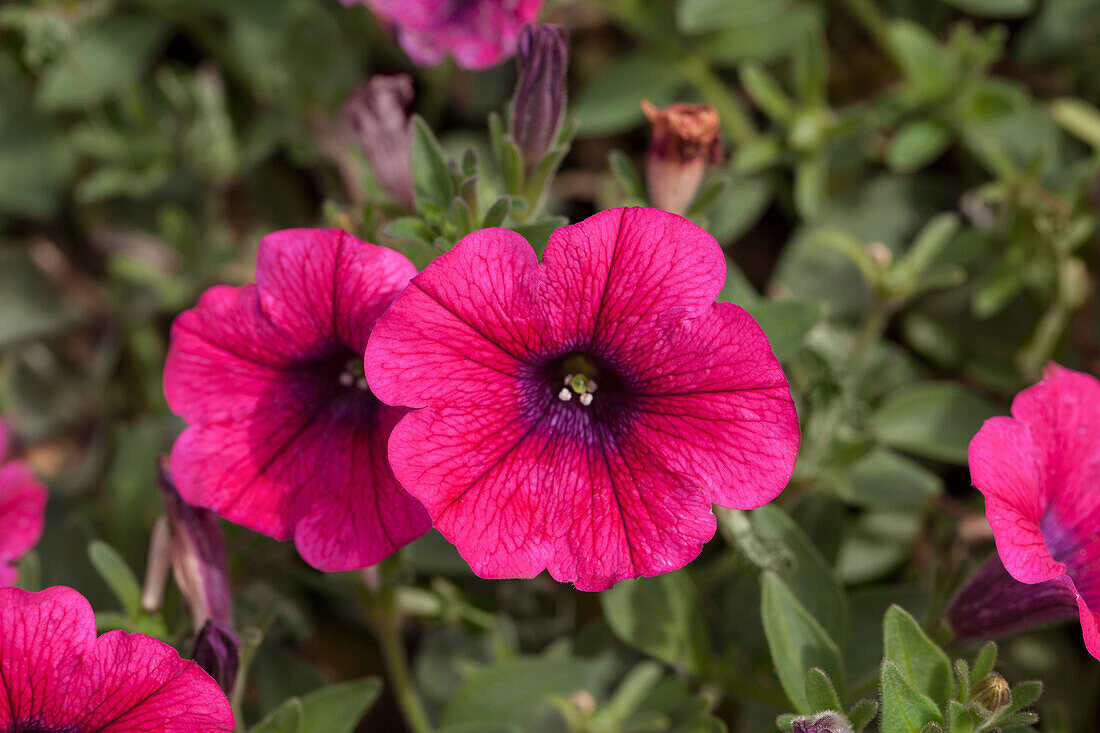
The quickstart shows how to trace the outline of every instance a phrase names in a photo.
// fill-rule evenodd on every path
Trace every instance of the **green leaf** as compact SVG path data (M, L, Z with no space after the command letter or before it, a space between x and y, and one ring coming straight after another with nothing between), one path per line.
M99 574L111 589L127 614L133 619L141 613L141 592L138 580L124 559L106 542L95 540L88 546L88 557Z
M1056 122L1069 132L1095 148L1100 149L1100 110L1083 100L1072 98L1062 98L1051 102L1050 107L1050 114Z
M576 658L540 657L521 657L501 661L477 671L450 697L443 711L441 723L445 726L463 723L474 724L513 724L526 729L542 710L548 709L550 697L567 696L579 690L592 688L603 674L603 666L600 662Z
M685 572L671 572L648 578L640 578L622 581L599 596L606 620L614 633L626 643L658 659L700 674L706 669L709 645L704 617L698 603L698 593Z
M727 244L734 242L759 221L773 198L774 193L771 183L763 176L746 176L736 175L731 178L728 186L720 192L717 200L707 211L707 228L720 243Z
M911 385L898 390L886 398L875 414L878 436L881 441L898 449L935 459L966 465L968 444L985 420L999 412L998 407L955 382L925 382Z
M676 16L678 29L687 34L702 33L732 26L758 24L774 20L786 10L788 3L784 0L738 0L734 3L727 0L681 0L677 5Z
M775 121L781 123L789 119L792 113L792 103L788 95L779 83L767 70L762 64L754 60L750 60L743 63L740 67L740 78L743 86L760 108Z
M581 88L571 107L571 112L576 116L579 133L587 136L612 134L635 127L645 119L640 104L643 98L661 107L674 101L676 92L683 84L675 66L664 59L647 52L639 52L616 59L606 66L597 77Z
M843 668L838 647L817 620L804 608L781 578L773 572L765 571L761 576L762 599L761 615L769 649L782 687L797 711L804 714L814 713L805 695L804 680L806 671L812 667L819 667L828 675L838 689L843 690Z
M498 227L502 225L511 208L511 199L505 196L500 198L489 207L482 219L481 228L487 228Z
M950 733L974 733L975 727L974 721L967 709L956 700L951 700L948 705L948 724Z
M636 168L628 156L618 149L612 149L608 155L608 161L611 172L630 200L648 204L648 196L643 181Z
M447 725L436 729L436 733L524 733L522 728L516 725L503 723L488 723L476 722L474 723L460 723L451 725Z
M1043 682L1034 680L1022 682L1013 687L1011 691L1011 701L1009 709L1014 711L1019 710L1033 704L1041 695L1043 691Z
M301 733L352 733L367 710L376 700L382 689L382 681L372 676L326 687L308 694L301 699L303 714Z
M906 77L918 91L928 96L935 96L948 90L956 81L953 66L946 51L929 31L917 23L902 19L892 20L887 29L887 39L894 56Z
M428 245L433 241L436 235L435 230L421 219L414 217L400 217L389 222L383 229L383 233L393 238L422 243Z
M913 685L942 707L953 693L952 669L948 657L935 643L931 641L911 615L899 606L893 604L884 616L884 657L894 662Z
M820 624L833 641L842 643L847 634L848 626L848 604L846 596L830 565L796 522L773 503L754 510L750 513L752 524L763 537L780 541L787 552L791 566L780 570L773 568L782 578L804 607Z
M794 195L796 208L800 217L805 220L812 221L818 218L821 213L824 199L827 179L826 159L824 154L817 154L800 162L795 169Z
M857 702L847 713L847 717L855 733L858 733L872 721L877 713L879 705L877 700L864 699Z
M943 0L944 3L962 11L983 17L1006 18L1013 18L1027 15L1035 10L1035 0Z
M896 172L905 173L917 170L931 163L946 151L950 145L953 137L950 129L940 123L930 120L922 120L908 123L898 131L891 141L886 153L886 161L889 167Z
M426 201L441 207L448 207L456 194L454 181L448 169L444 153L435 136L424 120L415 114L411 121L412 138L411 145L411 155L415 194L418 210Z
M920 733L928 723L942 723L942 717L939 709L933 701L907 681L895 663L885 658L882 663L881 676L881 688L883 711L880 729L881 733Z
M21 250L0 246L0 350L27 339L50 335L62 330L74 321L72 315L61 300L61 296L41 272ZM0 169L4 164L0 156ZM0 181L0 191L4 187Z
M6 57L0 55L0 213L10 212L23 215L42 217L52 214L60 201L73 160L71 148L56 126L36 110L17 70L8 67ZM9 319L6 314L0 320L0 331L20 328L19 318ZM0 265L0 273L8 274L6 263ZM1 294L10 286L5 282L0 288Z
M920 230L905 254L900 265L908 276L915 278L928 270L947 246L958 230L960 225L959 217L952 213L944 213L936 216Z
M799 2L784 2L783 11L776 17L762 17L753 22L746 22L730 25L723 28L710 24L701 30L710 32L693 39L692 49L713 65L737 65L747 59L756 59L765 63L778 60L788 53L804 32L820 25L822 18L822 9L817 3ZM726 8L736 8L742 3L726 0L710 0L714 4L720 3Z
M841 710L842 704L828 676L821 670L815 667L807 671L804 684L806 697L810 708L816 711L832 710L837 711Z
M67 48L63 56L46 70L37 93L37 100L47 111L65 111L78 110L104 101L133 87L145 73L153 58L164 44L170 29L166 20L151 16L116 13L99 25L80 35L76 43Z
M763 329L776 356L782 362L793 356L807 335L824 318L825 310L823 304L816 302L761 300L745 307Z
M304 712L302 701L295 697L286 701L259 723L250 729L250 733L299 733L303 732Z
M883 508L900 508L915 509L926 505L930 498L942 492L943 484L939 476L918 463L884 447L876 447L842 471L829 484L830 490L841 499L856 505Z

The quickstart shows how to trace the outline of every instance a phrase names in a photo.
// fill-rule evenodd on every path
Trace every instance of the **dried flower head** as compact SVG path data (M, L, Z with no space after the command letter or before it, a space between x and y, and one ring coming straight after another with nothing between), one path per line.
M677 103L662 109L643 99L642 108L652 125L652 137L647 162L647 189L653 204L672 213L682 214L687 211L701 183L707 166L722 161L720 118L712 106L683 103Z

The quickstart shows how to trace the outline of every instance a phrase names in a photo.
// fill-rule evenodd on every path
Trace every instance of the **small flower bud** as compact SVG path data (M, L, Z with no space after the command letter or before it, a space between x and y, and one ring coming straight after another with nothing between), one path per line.
M194 646L192 657L219 685L228 696L231 692L238 672L240 643L238 637L228 625L209 618L198 633Z
M217 517L213 512L187 504L179 495L167 470L167 459L161 459L158 480L167 513L171 539L171 561L176 582L188 604L195 630L199 630L209 618L227 625L231 622L231 597L226 556Z
M973 694L974 701L987 711L993 713L1008 705L1011 701L1011 689L1004 677L994 672L989 675L979 683Z
M411 142L409 108L414 97L412 79L406 74L374 76L354 90L343 105L342 116L364 153L375 177L383 188L399 203L411 211L415 206L415 198L411 157Z
M707 165L719 162L722 158L720 138L720 121L716 110L711 106L679 103L660 109L643 99L642 108L653 127L652 138L647 161L647 188L651 201L655 206L677 214L685 213L693 200L705 173Z
M512 105L511 134L522 152L524 163L529 170L537 166L550 148L559 130L565 109L565 78L568 56L568 46L565 32L561 27L550 24L524 26L519 39L518 52L519 79Z
M815 715L796 718L791 723L791 733L853 733L853 729L845 716L838 712L826 711Z

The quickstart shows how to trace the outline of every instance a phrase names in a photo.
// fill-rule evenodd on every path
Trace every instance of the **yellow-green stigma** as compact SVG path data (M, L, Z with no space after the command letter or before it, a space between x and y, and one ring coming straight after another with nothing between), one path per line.
M588 391L589 379L583 374L576 374L571 378L569 385L575 394L581 395Z

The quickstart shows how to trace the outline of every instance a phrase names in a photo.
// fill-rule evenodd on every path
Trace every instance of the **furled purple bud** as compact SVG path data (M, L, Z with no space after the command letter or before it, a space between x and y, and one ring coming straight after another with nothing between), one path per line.
M219 685L228 696L231 692L238 672L240 645L239 639L230 626L209 618L198 632L194 646L192 657Z
M796 718L792 721L791 733L853 733L853 729L844 715L836 712L826 711L815 715Z
M948 605L945 615L957 642L988 639L1039 624L1061 619L1079 617L1079 610L1075 595L1057 579L1033 584L1022 583L1011 577L1004 567L998 555L994 554L963 586L954 596Z
M344 103L342 113L345 122L364 152L375 178L398 203L411 210L416 207L411 157L411 142L409 109L414 97L412 78L405 74L375 75L355 89Z
M529 170L537 166L552 146L564 116L566 91L565 78L568 56L568 46L565 32L561 27L550 24L524 26L518 44L519 77L512 108L511 123L512 137L520 148L525 165Z
M179 495L167 470L167 459L161 459L158 482L166 508L171 540L171 558L174 577L189 607L194 628L199 631L209 618L226 625L231 624L231 594L226 556L217 516L211 511L187 504Z
M722 161L720 120L717 111L712 106L678 103L662 109L643 99L642 108L652 125L652 138L647 160L646 181L651 203L667 211L682 215L687 211L703 179L707 166Z

